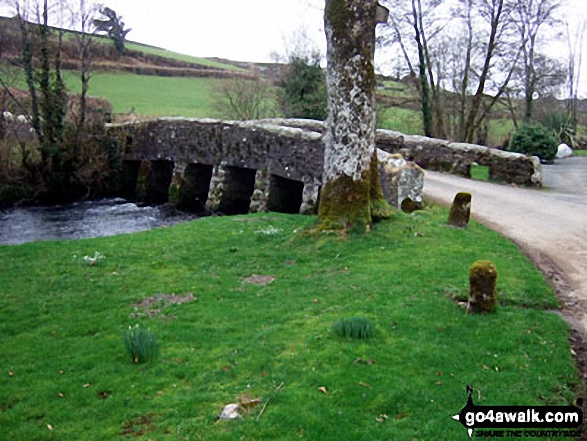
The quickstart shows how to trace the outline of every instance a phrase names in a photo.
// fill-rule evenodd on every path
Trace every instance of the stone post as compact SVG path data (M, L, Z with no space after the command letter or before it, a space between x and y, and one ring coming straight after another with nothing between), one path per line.
M325 161L319 213L323 229L351 229L367 231L373 218L384 217L390 213L390 207L385 202L379 181L375 143L375 94L376 82L373 63L375 46L375 28L378 23L387 21L389 12L375 0L326 0L324 18L328 46L327 53L328 125L325 140Z
M481 260L474 263L471 267L469 272L470 290L469 299L467 309L467 313L488 313L493 312L497 301L497 290L496 285L498 272L494 263L490 261L485 261Z
M472 195L469 193L463 192L459 192L455 197L449 213L448 224L455 227L462 228L466 227L470 219L470 215Z

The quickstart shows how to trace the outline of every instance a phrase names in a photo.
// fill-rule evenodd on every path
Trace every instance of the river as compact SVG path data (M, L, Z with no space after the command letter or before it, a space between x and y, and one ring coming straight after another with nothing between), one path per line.
M157 227L170 225L194 219L197 217L186 213L170 214L162 207L141 207L121 199L107 199L98 201L91 201L52 207L23 207L0 210L0 244L19 244L36 241L98 237L129 233L147 230Z

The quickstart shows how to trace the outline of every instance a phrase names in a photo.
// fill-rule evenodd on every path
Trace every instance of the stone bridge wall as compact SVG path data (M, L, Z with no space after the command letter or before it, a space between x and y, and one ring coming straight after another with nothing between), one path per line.
M169 194L181 208L193 211L209 210L232 214L266 210L289 212L316 212L322 176L324 147L322 139L326 129L324 123L315 121L274 119L248 122L223 121L203 119L163 118L144 122L107 125L107 133L123 152L126 178L124 197L135 197L137 189L146 203L163 203L169 201ZM537 159L468 144L458 144L417 136L408 136L397 132L378 130L377 135L384 191L391 204L400 208L405 200L420 203L423 181L422 170L415 163L405 162L397 153L430 169L448 171L468 176L472 162L489 166L491 178L522 185L541 185L540 165Z
M376 139L377 147L389 153L400 153L407 161L413 161L422 168L436 171L447 172L471 178L470 169L473 163L489 167L489 178L495 181L524 186L537 187L542 187L542 168L538 158L473 144L451 142L444 140L413 135L407 135L395 131L378 129ZM317 132L324 134L327 126L322 122L309 120L281 119L264 120L269 123L290 127L294 127Z

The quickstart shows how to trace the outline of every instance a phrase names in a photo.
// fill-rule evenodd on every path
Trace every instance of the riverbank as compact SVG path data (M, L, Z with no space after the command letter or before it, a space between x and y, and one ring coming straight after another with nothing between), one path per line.
M539 272L514 245L474 221L465 231L446 227L447 210L435 206L410 214L398 213L390 220L377 224L369 235L345 237L313 232L315 217L272 213L201 220L135 234L65 242L45 242L0 247L0 319L2 367L0 378L0 438L5 439L109 439L133 435L156 440L175 439L323 439L416 439L454 440L467 436L462 426L450 418L465 406L467 385L473 386L476 405L521 405L570 404L577 397L579 381L568 343L569 327L554 311L558 301ZM501 304L496 314L468 317L460 303L468 296L468 267L478 259L494 260L499 272L498 286ZM139 322L156 334L161 350L156 361L137 366L126 354L121 334ZM376 336L370 340L343 341L331 330L335 322L349 316L365 316L377 324ZM237 421L215 422L223 406L247 398L264 402ZM97 252L106 257L91 265L83 258ZM165 299L190 299L182 303Z

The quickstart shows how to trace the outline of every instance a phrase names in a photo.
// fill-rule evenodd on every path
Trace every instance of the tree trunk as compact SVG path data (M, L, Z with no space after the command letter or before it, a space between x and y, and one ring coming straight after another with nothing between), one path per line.
M319 214L323 229L352 229L356 231L368 231L372 220L389 215L390 207L384 200L380 186L375 145L375 89L376 83L373 62L375 46L375 28L378 22L387 21L389 11L378 4L377 0L326 0L325 13L325 25L328 47L327 55L328 127L325 139L325 164Z
M412 6L413 24L415 32L415 39L417 43L418 51L420 88L421 92L421 98L423 121L423 127L425 135L429 137L433 137L432 108L429 85L429 80L427 72L427 66L425 48L422 38L418 16L418 11L414 0L412 0Z
M488 41L486 54L483 68L481 73L477 90L472 99L472 103L466 120L464 132L465 136L461 141L469 143L473 143L475 129L478 122L477 117L480 109L484 94L485 86L492 63L493 54L496 49L498 30L503 10L504 0L498 0L492 15L491 26L491 33Z

